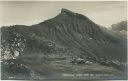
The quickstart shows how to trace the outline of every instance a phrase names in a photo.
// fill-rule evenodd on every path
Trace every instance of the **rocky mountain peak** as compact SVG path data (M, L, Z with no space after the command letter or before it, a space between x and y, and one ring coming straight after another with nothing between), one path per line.
M69 13L73 14L75 13L67 9L63 8L61 9L61 13Z

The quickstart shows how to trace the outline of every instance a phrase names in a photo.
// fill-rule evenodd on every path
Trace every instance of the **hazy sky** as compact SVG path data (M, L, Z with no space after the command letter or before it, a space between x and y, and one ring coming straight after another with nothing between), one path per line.
M5 2L1 1L0 4L0 26L11 25L19 24L26 25L31 25L37 23L42 22L47 19L55 17L56 15L60 13L62 8L65 8L77 13L80 13L88 17L93 21L98 24L103 26L110 27L111 25L112 24L117 23L119 22L127 19L127 15L126 11L127 6L126 2L122 1L123 2L119 1L90 1L92 2L82 1L84 2L80 1L75 2L69 1L60 1L62 2L56 1L51 2L49 1L11 1Z

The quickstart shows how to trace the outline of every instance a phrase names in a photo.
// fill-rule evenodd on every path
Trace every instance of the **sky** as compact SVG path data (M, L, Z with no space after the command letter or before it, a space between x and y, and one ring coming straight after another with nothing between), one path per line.
M1 1L0 4L0 27L2 26L19 25L31 25L39 23L44 21L45 20L49 19L54 17L60 13L62 8L65 8L70 10L74 12L82 14L86 16L96 23L102 26L109 27L113 24L117 23L121 21L123 21L127 19L127 5L126 1Z

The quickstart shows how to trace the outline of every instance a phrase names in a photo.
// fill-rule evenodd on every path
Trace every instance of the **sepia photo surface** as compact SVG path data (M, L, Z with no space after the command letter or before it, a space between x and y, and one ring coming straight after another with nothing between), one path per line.
M1 41L0 47L1 55L0 53L1 75L1 80L61 80L127 80L127 1L0 1L0 33Z

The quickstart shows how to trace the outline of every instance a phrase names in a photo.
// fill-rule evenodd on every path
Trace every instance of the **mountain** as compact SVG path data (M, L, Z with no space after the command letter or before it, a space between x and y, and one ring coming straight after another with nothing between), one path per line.
M122 36L119 36L112 32L103 28L96 24L87 17L81 14L72 12L72 11L66 9L62 9L60 14L53 18L37 24L30 26L20 25L16 25L8 27L2 27L1 30L1 40L2 54L3 60L16 59L16 63L18 62L22 64L28 68L32 70L40 73L44 76L48 78L48 76L53 78L54 77L60 75L58 74L67 73L74 73L95 72L95 73L99 72L103 72L108 73L110 72L119 74L117 69L121 70L121 67L125 65L127 61L126 55L127 57L127 55L126 38ZM92 68L91 70L86 71L84 66L81 66L81 64L86 66L89 68L87 69ZM101 69L97 70L93 69L92 67L98 67ZM79 68L80 65L81 67L81 69L77 71L73 70ZM110 67L113 67L112 71L110 71ZM88 61L90 65L88 65Z
M111 29L116 32L125 36L127 36L127 21L122 21L116 24L113 24L111 25Z

